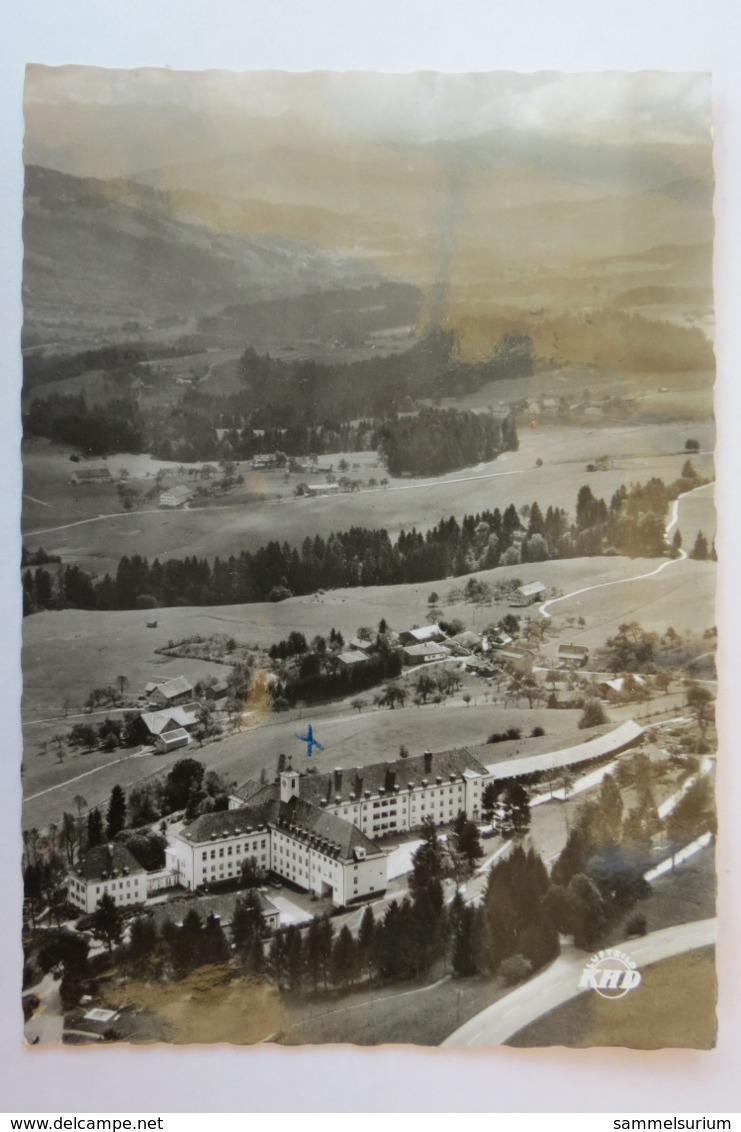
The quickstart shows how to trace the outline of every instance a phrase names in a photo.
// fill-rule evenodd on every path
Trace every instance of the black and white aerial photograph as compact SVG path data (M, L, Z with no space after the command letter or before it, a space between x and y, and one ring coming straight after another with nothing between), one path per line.
M712 131L709 75L653 71L437 73L128 70L29 64L24 89L22 412L23 809L22 1007L26 1045L273 1043L281 1046L600 1047L712 1049L716 1044L716 569Z

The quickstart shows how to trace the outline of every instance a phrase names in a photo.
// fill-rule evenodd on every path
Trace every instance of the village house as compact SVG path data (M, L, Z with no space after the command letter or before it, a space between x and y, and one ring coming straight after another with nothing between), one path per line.
M440 644L429 642L427 643L414 644L406 646L402 649L402 656L405 664L417 664L443 660L447 659L450 655L450 650L447 646Z
M178 485L168 489L159 496L159 504L162 507L175 508L182 506L192 498L194 494L194 490L186 485Z
M165 733L169 733L182 728L189 733L199 722L200 705L196 704L175 707L153 712L144 712L140 714L139 719L151 737L156 739Z
M560 668L571 668L584 667L588 661L589 655L589 650L584 646L569 644L560 644L558 649L557 660Z
M351 649L337 654L335 658L340 668L344 671L350 672L361 670L368 662L368 657L365 652L358 650Z
M155 707L173 706L182 703L192 697L194 689L192 684L183 676L178 676L167 681L148 683L145 687L145 693L150 704Z
M436 623L429 625L400 632L399 637L399 643L402 645L410 645L423 644L435 642L442 642L446 640L445 634Z
M547 593L547 588L545 584L539 581L535 581L518 587L510 600L510 606L526 606L534 603L543 601Z
M79 468L75 470L70 478L69 482L74 485L92 483L113 483L109 468L105 465L101 465L90 468Z
M206 686L205 693L207 698L214 701L219 701L224 699L229 695L230 685L226 680L220 680L210 685Z
M306 494L312 497L326 496L338 494L340 490L339 483L318 483L306 485Z

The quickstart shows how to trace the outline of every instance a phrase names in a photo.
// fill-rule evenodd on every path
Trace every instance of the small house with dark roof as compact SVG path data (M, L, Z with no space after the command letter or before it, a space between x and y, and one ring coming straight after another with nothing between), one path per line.
M568 644L560 644L558 648L557 661L560 667L567 668L585 667L589 657L589 651L587 647L578 645Z
M225 699L228 696L230 687L228 681L224 680L220 680L206 687L206 698L216 701Z
M349 672L361 670L368 663L368 657L365 652L359 650L351 649L336 654L336 660L342 670Z

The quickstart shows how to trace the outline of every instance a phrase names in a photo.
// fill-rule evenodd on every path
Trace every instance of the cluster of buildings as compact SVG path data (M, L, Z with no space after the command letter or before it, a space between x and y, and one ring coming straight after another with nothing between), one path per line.
M91 912L106 892L122 905L145 903L173 888L194 892L239 879L244 862L341 907L382 895L387 887L386 853L381 843L383 837L416 829L430 816L438 826L450 824L461 810L473 821L481 821L483 792L489 782L584 763L596 758L612 757L636 745L644 731L631 720L607 734L560 751L491 763L490 746L435 752L353 768L335 768L332 772L302 774L289 766L273 784L248 782L231 794L228 810L207 813L169 832L165 868L147 873L126 846L117 843L92 849L68 874L70 900L83 911Z

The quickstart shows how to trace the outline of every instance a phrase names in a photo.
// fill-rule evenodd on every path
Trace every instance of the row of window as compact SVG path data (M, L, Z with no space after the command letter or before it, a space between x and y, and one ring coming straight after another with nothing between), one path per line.
M237 855L241 854L243 847L246 854L249 850L248 842L243 845L238 843L235 845L231 844L226 847L226 856L232 856L233 852ZM214 859L218 853L219 858L225 856L225 847L221 846L218 850L214 848L210 850L210 858ZM207 860L209 855L209 850L204 850L201 854L201 860ZM267 842L264 837L259 843L259 849L265 849ZM256 840L252 845L252 853L258 852L258 843Z
M102 892L114 894L113 893L116 889L116 881L100 886L96 886L96 895ZM125 885L127 889L131 887L131 880L127 879L124 886L124 881L118 881L118 889L123 890Z

